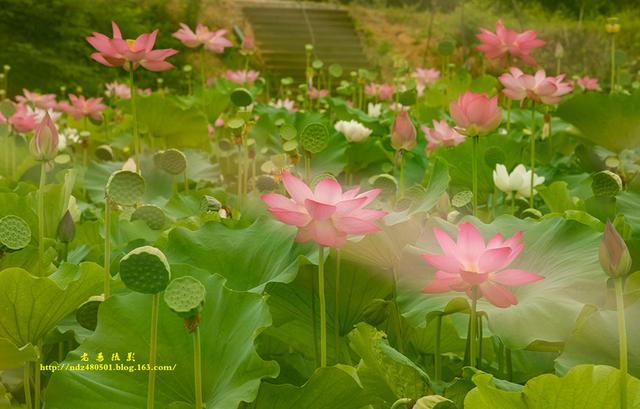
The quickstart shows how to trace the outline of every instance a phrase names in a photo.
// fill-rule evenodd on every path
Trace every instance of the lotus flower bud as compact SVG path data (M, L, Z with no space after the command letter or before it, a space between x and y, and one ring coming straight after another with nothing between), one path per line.
M57 130L51 118L47 112L41 123L36 127L34 136L31 141L30 146L31 153L40 161L50 161L56 157L59 139Z
M605 27L607 33L612 34L618 33L620 30L620 25L618 22L618 18L616 17L612 17L607 19L607 23Z
M612 223L608 221L605 227L604 235L599 247L599 261L604 271L612 278L618 278L626 275L630 270L632 262L629 251L624 241L615 228Z
M75 237L76 232L75 225L73 218L69 210L67 210L62 218L59 223L57 232L59 240L63 243L68 243L72 241Z
M560 42L559 41L556 45L554 55L556 59L562 59L564 56L564 48Z
M407 112L401 110L397 115L391 129L391 145L396 150L411 150L416 146L417 138L416 128L411 121Z

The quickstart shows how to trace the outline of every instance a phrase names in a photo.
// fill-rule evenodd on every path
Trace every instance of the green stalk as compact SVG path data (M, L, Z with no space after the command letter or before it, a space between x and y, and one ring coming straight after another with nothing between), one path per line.
M34 395L35 396L34 403L34 408L38 409L42 406L40 405L41 397L41 372L40 365L43 360L43 344L41 340L37 344L37 356L36 360L34 364L35 368Z
M201 409L205 406L203 404L202 391L202 381L201 358L201 339L200 335L199 326L197 326L194 335L194 372L195 394L195 409Z
M530 162L531 171L530 184L531 184L530 188L529 207L532 208L534 207L534 189L535 167L535 159L536 161L535 149L535 102L532 101L531 108L531 124L530 147Z
M620 277L614 280L616 299L617 315L619 339L620 380L620 409L627 409L627 385L628 363L628 353L627 340L626 325L624 307L623 279Z
M392 297L394 308L395 313L396 335L396 341L398 349L402 354L404 351L404 347L402 329L402 319L399 307L397 300L397 287L398 279L396 269L392 267L392 280L393 278L392 287Z
M434 354L435 380L436 382L442 380L442 368L441 345L441 338L442 318L443 318L442 314L438 314L436 320L436 337L435 341Z
M398 198L400 199L404 197L405 187L405 175L404 162L404 158L403 151L401 150L398 152L400 157L399 160L400 161L399 165L400 171L399 192L399 196Z
M17 181L18 178L16 166L16 145L15 140L17 137L11 132L10 131L9 140L9 146L8 148L10 152L10 160L11 158L10 167L10 173L15 180Z
M134 83L134 76L133 69L134 68L130 67L130 85L131 100L132 110L133 123L134 143L134 150L136 167L137 172L141 174L140 161L140 144L138 128L137 115L137 108L136 104L137 94Z
M476 285L472 289L472 302L470 314L470 318L469 334L470 362L470 366L475 368L477 364L477 335L476 337L477 329L477 303L478 289Z
M46 162L41 160L40 169L40 177L38 193L37 192L38 198L37 208L38 214L38 249L39 261L41 265L40 273L43 277L45 275L44 256L45 249L44 242L45 233L44 231L45 227L44 202L44 191L46 180Z
M155 370L157 350L158 322L160 299L160 294L158 293L153 295L152 303L151 318L149 365L149 367L147 397L147 409L154 409L155 391L155 381L156 375Z
M511 99L507 99L507 126L506 128L508 133L510 131L511 123L511 117L512 101Z
M187 171L185 167L184 176L184 184L185 192L188 193L189 193L189 183L187 175Z
M336 363L340 363L340 329L341 331L340 322L340 290L341 268L341 260L340 249L336 247L336 262L335 285L335 304L334 327L335 341Z
M615 38L615 34L611 34L611 43L610 52L611 66L610 93L613 93L615 89Z
M514 215L515 215L516 208L515 204L516 196L516 191L514 191L512 192L511 203L511 214Z
M108 196L105 201L105 209L104 220L105 226L104 249L104 294L105 300L109 298L110 294L111 272L110 274L111 254L111 201Z
M323 368L327 366L327 336L326 309L325 288L324 265L324 247L320 245L319 251L318 282L319 286L318 291L319 291L320 309L320 367Z
M475 135L473 138L472 163L472 173L473 171L472 180L472 184L473 194L472 198L473 208L473 215L475 216L477 215L478 199L478 152L479 136Z
M483 348L482 342L483 336L483 327L482 314L478 314L478 319L477 317L478 323L478 343L477 341L478 349L478 358L477 360L478 364L476 368L481 369L482 362Z
M312 276L311 283L311 310L313 327L312 329L313 335L314 357L315 362L318 367L320 360L319 358L318 343L318 338L317 333L318 333L316 317L316 311L315 282Z
M26 361L23 374L24 389L26 408L31 409L33 408L31 394L30 380L31 368L31 363Z
M308 185L310 182L310 168L311 156L309 152L305 150L303 154L304 158L304 165L305 177L305 181Z

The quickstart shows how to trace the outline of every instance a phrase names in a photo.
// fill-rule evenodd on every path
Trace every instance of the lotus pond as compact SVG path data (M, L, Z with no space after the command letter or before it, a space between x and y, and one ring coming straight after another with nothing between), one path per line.
M637 83L619 83L614 49L621 24L611 18L601 32L612 50L606 79L539 66L535 56L550 46L538 32L506 26L474 27L476 43L466 45L476 58L460 61L457 44L441 42L439 64L419 68L399 61L391 79L364 69L352 72L315 58L313 43L305 47L307 65L301 82L257 71L261 38L214 27L181 25L172 32L135 33L122 24L86 34L86 60L117 77L97 94L67 88L53 94L25 89L16 96L5 92L12 77L10 60L3 63L0 128L0 407L63 409L289 409L623 409L640 408L640 94ZM177 52L193 54L193 67L182 68L183 83L166 87L161 78ZM238 57L223 71L209 69L204 60L225 53ZM159 79L151 89L141 85L141 74ZM174 48L157 48L160 37L173 40Z

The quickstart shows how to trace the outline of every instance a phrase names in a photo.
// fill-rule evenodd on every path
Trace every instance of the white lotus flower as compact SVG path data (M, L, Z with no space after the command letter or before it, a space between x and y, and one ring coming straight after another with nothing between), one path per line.
M380 103L377 104L373 103L368 103L368 115L372 117L377 117L381 115L382 108L382 104Z
M518 198L527 198L530 196L531 186L531 171L526 169L524 165L521 164L517 165L511 173L508 172L506 166L502 164L497 164L496 168L493 172L493 179L495 184L498 189L506 193L509 198L514 192ZM543 184L546 178L534 174L534 187ZM536 192L534 188L534 195Z
M354 120L349 121L340 121L336 122L334 128L339 132L343 134L349 142L360 142L364 140L371 134L372 130L366 127L360 123Z

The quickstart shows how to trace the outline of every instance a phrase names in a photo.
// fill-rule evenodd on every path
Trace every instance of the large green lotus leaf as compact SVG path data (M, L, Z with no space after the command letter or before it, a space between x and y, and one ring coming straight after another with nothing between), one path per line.
M586 312L586 316L578 321L576 328L567 341L563 351L556 361L556 370L561 374L565 373L571 368L580 364L599 364L615 366L619 366L619 347L617 317L616 311L606 310L591 310ZM629 346L629 372L635 376L640 376L640 348L636 347L640 344L640 303L637 302L625 309L627 332L627 341Z
M619 390L620 374L618 369L607 366L580 365L574 368L561 378L552 374L545 374L529 380L521 391L507 390L500 388L500 380L494 380L491 374L478 374L474 376L473 380L477 387L468 394L464 403L465 409L620 409L620 394ZM629 376L627 381L628 385L627 401L629 409L640 409L640 380Z
M301 245L294 242L296 229L263 216L245 229L231 229L218 222L209 222L196 231L191 231L185 228L176 228L170 233L165 253L171 263L188 263L198 268L222 275L228 279L227 286L236 290L260 292L268 282L291 282L297 274L300 257L310 257L315 251L311 245Z
M563 342L569 335L584 304L599 304L603 301L606 285L606 276L602 271L598 261L598 250L600 234L579 223L558 218L551 218L538 222L518 219L507 215L498 217L492 224L484 224L471 216L464 219L477 226L486 239L499 232L508 238L519 230L524 232L522 240L526 247L509 267L533 272L545 276L543 280L513 289L519 304L505 309L496 307L481 299L478 304L478 310L487 311L490 331L502 338L508 348L520 349L537 340L552 342ZM403 314L413 326L425 326L425 316L430 312L442 310L451 300L464 294L454 292L441 294L424 294L420 291L433 277L436 270L420 257L420 253L443 254L434 236L432 228L437 225L452 237L456 237L456 226L440 219L433 219L427 223L422 237L415 246L408 246L398 268L399 276L399 301Z
M390 346L384 333L365 323L359 323L349 335L351 347L361 358L358 368L358 373L364 388L373 395L378 397L390 405L400 398L410 398L416 400L423 396L431 394L430 380L427 374L408 358Z
M218 179L219 173L217 164L213 165L209 159L209 155L205 152L192 149L185 149L184 153L187 159L187 176L189 180L197 182L212 182Z
M198 274L207 289L206 301L201 314L200 328L202 339L202 374L203 398L208 408L236 409L241 400L249 402L255 400L262 377L277 377L279 367L273 362L263 361L255 351L253 341L257 334L270 325L271 319L266 303L260 295L230 290L224 286L224 279L217 275ZM46 396L46 408L51 409L83 408L100 409L137 409L145 406L148 374L143 371L115 371L60 371L53 374ZM93 362L97 352L102 352L108 361L113 353L119 353L123 362L128 352L135 353L136 363L148 363L151 297L141 294L112 295L100 308L97 330L78 349L70 353L65 364L82 364L80 357L86 351ZM185 330L183 321L162 302L159 317L157 364L175 366L174 370L157 372L155 406L162 409L176 401L194 407L193 357L193 336ZM172 269L177 276L192 272L190 267Z
M640 237L640 193L626 191L628 192L623 192L616 197L617 201L617 209L625 216L625 220L630 226L634 236Z
M271 284L266 288L269 295L268 303L273 316L273 326L268 329L265 334L287 344L309 361L313 361L315 355L312 314L313 302L315 301L315 311L316 328L319 328L319 306L317 278L317 266L310 265L303 269L294 282L288 284L276 283ZM341 361L349 361L347 336L354 326L363 320L363 310L375 299L383 299L389 296L391 289L390 280L381 275L371 275L366 267L342 260L341 265L340 283L339 322L340 327L338 340ZM325 294L327 305L328 360L331 364L336 362L336 347L335 328L336 320L335 297L336 279L335 270L336 262L334 257L328 257L325 263Z
M6 338L16 346L21 347L29 343L34 345L40 340L64 318L90 297L100 293L103 279L101 267L93 263L83 263L78 266L64 264L60 270L48 277L34 277L25 270L18 268L11 268L0 271L0 338Z
M614 151L621 151L625 149L632 149L640 144L640 93L636 92L632 95L595 93L587 93L568 99L560 105L556 115L575 126L581 132L582 136L593 143Z
M9 339L0 338L0 371L13 368L20 368L27 362L36 360L37 353L32 344L27 344L20 348L16 347Z
M207 121L205 117L199 110L194 107L186 109L182 109L176 102L169 98L155 94L149 97L138 99L138 120L145 125L152 137L164 139L168 146L177 147L200 147L206 145L208 136Z
M338 366L319 369L315 371L312 377L302 387L286 384L279 385L267 383L263 383L255 403L249 407L255 409L360 409L376 402L376 398L364 390L360 384L357 375L352 367L338 365Z

